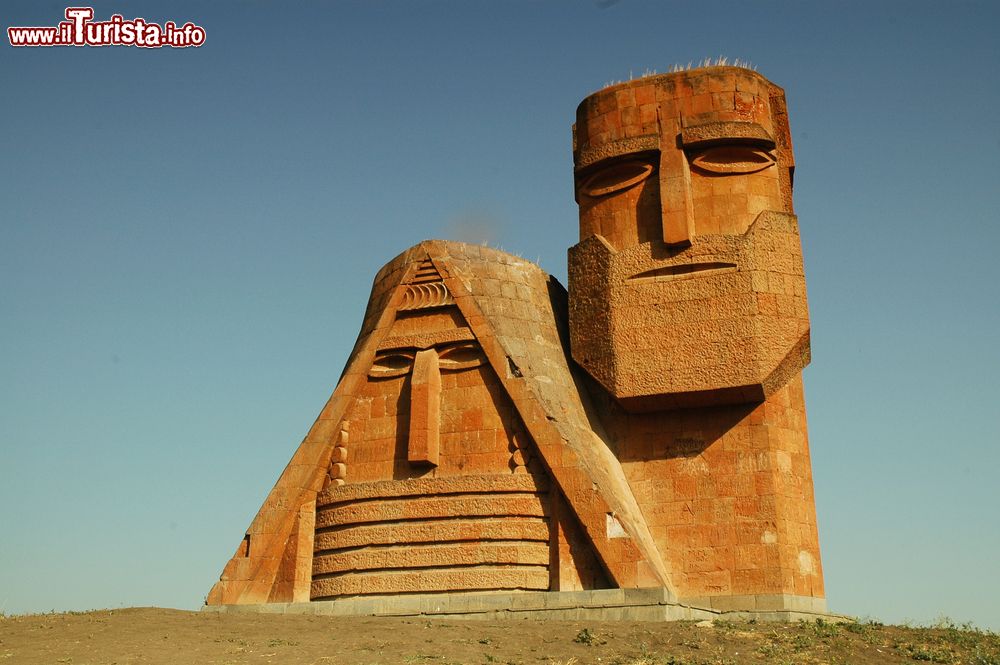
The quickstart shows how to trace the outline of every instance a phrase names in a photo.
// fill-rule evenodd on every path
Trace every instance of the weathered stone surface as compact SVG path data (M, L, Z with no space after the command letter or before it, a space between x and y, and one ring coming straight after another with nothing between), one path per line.
M646 621L702 620L813 621L819 618L829 622L854 621L849 617L828 614L821 599L791 596L777 597L731 597L740 607L753 609L727 610L729 598L685 599L683 604L673 603L644 589L593 590L584 595L573 592L464 592L342 597L335 601L205 606L207 611L242 613L251 612L351 616L419 616L490 620L507 619L543 620L569 617L579 620L613 620ZM774 604L778 609L761 609Z
M416 497L440 494L493 494L513 492L532 492L548 490L548 480L543 476L514 476L507 473L495 475L464 475L439 478L423 478L409 479L404 482L391 480L352 484L337 488L331 488L321 493L317 499L317 506L323 507L339 503L378 498L403 497Z
M388 545L400 543L422 543L468 541L539 541L547 543L550 539L550 527L544 519L530 518L472 518L427 522L402 522L348 527L330 531L321 531L315 534L315 550L317 554L330 550L373 545Z
M411 544L386 547L366 547L361 549L316 556L313 560L313 575L369 570L444 567L484 564L521 564L547 567L549 562L549 547L547 542L524 543L504 541L455 543L418 546Z
M409 520L420 520L474 516L489 517L500 515L544 517L547 512L544 495L524 494L505 494L497 496L432 497L366 501L358 504L342 504L330 509L317 510L316 528L363 523L385 522Z
M548 588L548 569L544 566L495 566L483 565L472 567L394 571L381 571L377 573L354 573L330 578L314 579L312 583L312 599L319 599L343 596L462 590L500 590L507 589L544 590Z

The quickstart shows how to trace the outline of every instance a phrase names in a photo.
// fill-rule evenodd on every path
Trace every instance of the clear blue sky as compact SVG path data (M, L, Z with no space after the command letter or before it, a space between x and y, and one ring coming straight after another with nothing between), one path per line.
M580 2L95 3L95 14L202 24L208 39L200 50L0 48L0 378L0 610L8 613L144 605L197 609L284 465L330 394L356 337L374 272L397 252L426 237L484 241L530 258L565 282L567 247L576 241L577 214L572 194L570 127L579 100L607 83L711 56L748 59L787 92L797 163L795 196L804 246L813 330L813 361L805 376L823 564L831 610L892 620L932 621L941 614L1000 630L1000 429L999 425L1000 223L1000 4L993 2ZM0 25L56 25L65 4L25 1L0 6Z

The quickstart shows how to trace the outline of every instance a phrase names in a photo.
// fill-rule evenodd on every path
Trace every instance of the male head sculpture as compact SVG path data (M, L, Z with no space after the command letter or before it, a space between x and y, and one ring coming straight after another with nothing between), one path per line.
M800 240L791 201L793 163L783 90L751 70L734 67L708 67L636 80L602 89L579 104L574 132L575 185L580 211L580 241L569 252L569 320L572 357L595 382L591 385L613 448L623 467L682 597L718 607L800 607L823 611L823 590L801 374L809 359L809 326Z
M712 67L647 78L603 89L579 104L574 134L576 196L580 209L580 243L570 249L570 323L572 357L628 410L640 411L670 407L760 401L809 362L809 330L801 252L791 201L793 159L782 90L751 70L732 67Z

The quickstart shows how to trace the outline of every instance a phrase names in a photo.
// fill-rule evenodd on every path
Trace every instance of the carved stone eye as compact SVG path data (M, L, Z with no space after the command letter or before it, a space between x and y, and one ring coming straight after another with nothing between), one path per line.
M371 378L386 378L403 376L409 373L413 365L415 354L410 351L393 351L382 353L377 355L368 374Z
M776 163L775 159L768 151L752 146L728 145L707 148L696 155L691 160L691 165L704 171L720 174L750 174L763 170Z
M439 350L439 367L441 371L454 371L473 368L485 364L486 360L484 355L478 345L469 343L465 343L440 349Z
M646 179L654 170L654 166L648 162L636 161L628 161L612 165L599 171L586 179L581 186L581 191L588 196L599 197L629 188Z

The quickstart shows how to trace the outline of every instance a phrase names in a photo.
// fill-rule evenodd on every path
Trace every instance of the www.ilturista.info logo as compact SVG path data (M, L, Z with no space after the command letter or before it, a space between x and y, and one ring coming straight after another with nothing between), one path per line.
M134 46L142 48L154 48L169 47L174 48L199 47L205 42L206 33L204 28L189 22L179 27L174 21L168 21L162 25L147 22L143 17L127 20L121 15L112 15L108 21L93 22L94 10L90 7L69 7L65 9L65 20L54 27L8 27L7 32L10 44L15 47L92 46Z

